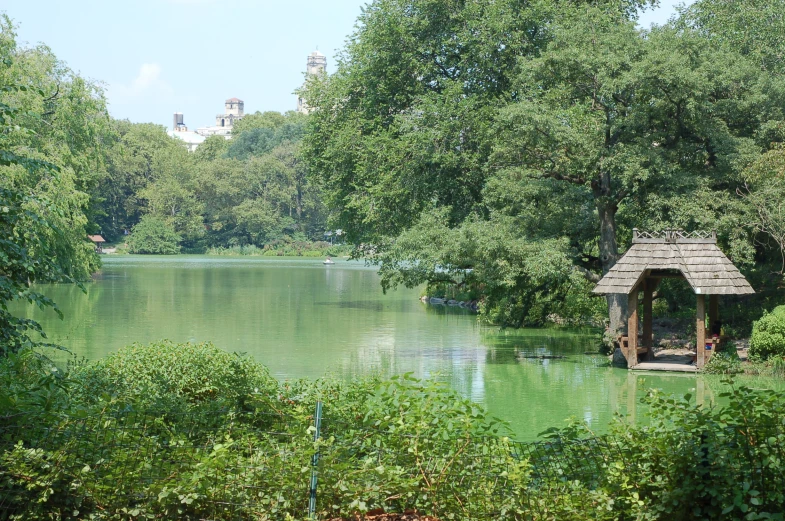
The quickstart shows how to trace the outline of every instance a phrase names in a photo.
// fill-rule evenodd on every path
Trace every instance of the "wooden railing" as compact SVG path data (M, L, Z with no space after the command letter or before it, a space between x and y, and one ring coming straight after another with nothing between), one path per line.
M668 242L675 242L679 240L712 240L716 243L716 230L708 231L695 231L689 232L679 229L666 229L659 231L644 231L633 227L633 242L639 239L660 240Z

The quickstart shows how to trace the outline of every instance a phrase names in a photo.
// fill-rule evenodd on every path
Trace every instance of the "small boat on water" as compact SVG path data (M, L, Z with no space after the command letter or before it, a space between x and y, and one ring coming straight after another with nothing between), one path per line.
M331 265L336 263L328 256L323 262L324 265Z

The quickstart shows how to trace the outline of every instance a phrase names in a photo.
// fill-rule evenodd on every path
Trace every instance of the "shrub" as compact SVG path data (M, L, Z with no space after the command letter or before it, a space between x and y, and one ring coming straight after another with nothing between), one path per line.
M743 368L741 362L736 353L724 352L716 352L709 360L701 371L708 374L721 374L726 375L737 374L743 372Z
M750 341L750 346L749 353L750 359L762 361L768 359L773 356L781 357L785 356L785 305L776 307L771 313L766 313L758 320L753 323L753 329Z
M172 226L164 220L158 217L150 215L144 215L138 224L133 227L132 232L128 240L128 245L130 253L149 254L176 254L180 252L180 248L179 244L181 237L177 234Z
M210 343L178 344L167 340L146 345L134 344L124 348L103 359L91 363L76 370L74 376L86 393L85 401L104 395L146 406L172 407L176 405L192 406L208 401L214 405L228 407L240 405L252 395L269 394L274 396L278 384L264 366L245 356L227 353Z

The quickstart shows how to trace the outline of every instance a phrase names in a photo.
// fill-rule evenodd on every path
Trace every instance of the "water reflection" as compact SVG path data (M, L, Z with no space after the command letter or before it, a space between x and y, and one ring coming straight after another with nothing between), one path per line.
M551 426L562 426L569 417L582 419L601 432L617 413L638 421L646 421L639 399L652 386L680 394L691 392L705 402L716 400L718 382L689 375L641 374L609 367L605 358L596 354L596 334L586 330L500 330L479 325L474 315L464 309L421 304L417 290L380 291L378 275L363 264L340 261L327 268L318 260L252 258L178 257L107 257L104 269L84 293L71 286L52 286L45 290L62 308L67 319L59 321L54 314L26 308L27 313L42 321L52 341L61 343L82 357L98 358L134 341L149 342L165 338L180 342L210 340L226 350L246 352L266 365L277 378L318 377L330 373L346 378L372 373L387 375L409 372L420 378L439 378L473 400L484 403L494 415L509 421L518 438L530 439Z

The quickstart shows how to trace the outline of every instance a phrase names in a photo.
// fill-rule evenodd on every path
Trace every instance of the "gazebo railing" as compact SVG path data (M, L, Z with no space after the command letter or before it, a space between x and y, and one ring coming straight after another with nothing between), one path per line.
M716 230L708 231L694 231L690 232L679 229L664 229L660 231L643 231L633 227L633 243L638 239L648 239L669 241L686 240L712 240L716 242Z

